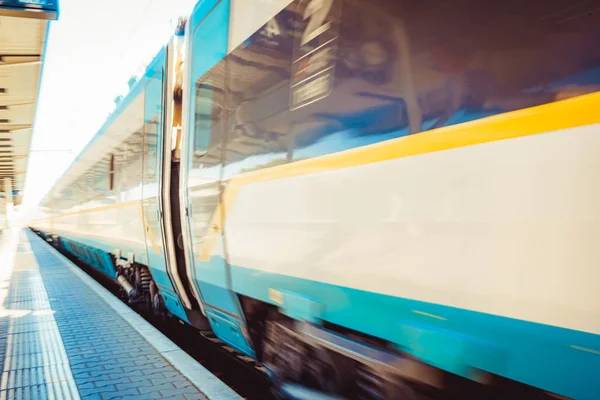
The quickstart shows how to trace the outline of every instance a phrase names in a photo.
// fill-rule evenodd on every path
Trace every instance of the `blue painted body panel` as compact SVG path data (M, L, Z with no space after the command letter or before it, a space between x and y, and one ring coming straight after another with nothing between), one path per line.
M256 357L253 351L249 346L246 339L242 333L241 324L240 320L233 316L210 307L206 307L206 313L211 325L211 327L216 336L241 352L252 357Z
M227 278L225 274L227 268L222 257L213 257L209 263L205 263L195 259L195 282L202 296L203 303L208 306L220 309L223 311L240 317L237 303L232 302L232 295L227 282Z
M269 289L274 289L322 306L319 313L322 320L387 340L395 344L401 350L411 354L430 364L461 376L470 377L476 368L577 399L600 399L600 381L597 376L600 369L600 336L582 332L435 304L428 303L275 274L261 272L236 266L232 268L233 288L235 292L281 307L287 314L299 319L314 319L314 313L289 296L283 295L283 305L276 304L269 296ZM304 307L307 311L307 316L299 313ZM293 304L285 304L290 298Z

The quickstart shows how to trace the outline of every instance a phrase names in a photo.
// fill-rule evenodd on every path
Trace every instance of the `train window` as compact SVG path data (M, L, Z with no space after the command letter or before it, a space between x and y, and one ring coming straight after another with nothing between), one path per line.
M222 106L217 99L223 96L216 94L220 91L222 94L222 89L215 86L215 83L209 80L205 80L196 84L195 114L194 123L194 157L202 157L207 151L213 138L218 137L218 133L217 129L219 128L222 115Z
M149 178L156 178L158 162L160 151L159 147L162 124L163 79L163 72L162 69L152 76L147 85L145 90L144 97L145 108L144 113L144 145L146 157L145 164L145 175Z
M212 119L212 97L213 87L208 83L203 84L199 83L196 87L195 112L194 125L194 156L200 156L204 155L208 148L211 134Z
M145 150L147 155L146 160L147 176L150 178L154 178L156 175L157 164L158 150L158 123L155 122L145 123L144 135L145 133L144 144Z
M86 191L86 183L81 175L75 181L73 184L73 190L74 200L78 201L79 202L81 201L83 196L82 196Z
M191 83L192 93L190 105L190 125L193 129L188 139L190 154L191 169L195 169L202 165L204 175L212 173L206 168L220 164L221 158L221 124L224 119L223 106L224 102L225 66L223 59L227 53L227 47L229 32L228 25L225 21L229 21L229 2L218 2L210 12L194 29L192 39L192 48ZM217 169L213 169L214 173L218 174Z
M196 94L194 102L194 133L191 139L193 142L193 152L191 160L191 165L192 169L199 168L202 164L205 174L211 171L205 168L220 164L221 160L221 131L224 114L223 107L224 91L221 85L216 84L215 74L211 71L203 76L202 79L196 82Z
M567 0L496 0L489 2L470 0L416 2L408 0L328 0L295 0L227 56L228 124L225 177L301 159L316 157L428 130L547 103L600 90L600 48L596 40L600 35L600 14L595 2L581 2L572 8ZM322 30L311 30L305 10L309 7L328 7Z
M74 192L72 188L65 188L63 192L63 198L67 200L74 200L75 196L74 197Z
M142 181L143 164L143 129L136 129L120 146L120 151L116 160L115 168L118 172L119 179L117 182L119 191L128 198L131 196L137 197L138 190Z
M394 18L386 8L389 2L346 1L336 0L321 2L314 0L297 0L288 6L228 56L228 87L233 93L228 109L233 110L230 125L226 154L226 176L337 152L405 135L418 130L418 125L408 119L418 121L417 101L411 82L411 73L407 60L407 40L404 29L394 29L401 24L400 18ZM321 29L314 27L306 16L308 8L327 7ZM279 27L274 34L272 26Z
M99 193L104 193L106 189L106 177L102 170L100 170L98 174L97 174L95 178L96 182L96 192Z
M110 158L106 157L100 161L97 165L95 169L96 191L99 193L104 193L107 189L107 178L109 178L110 172L109 168Z
M488 116L534 106L600 90L600 47L596 44L600 33L600 13L595 2L584 2L571 6L569 1L556 0L534 1L509 0L495 1L460 0L449 2L440 0L412 4L405 12L411 49L411 62L422 120L422 130L461 123Z
M227 77L228 97L228 132L225 156L225 178L236 174L286 163L293 158L295 140L294 133L301 128L293 116L289 106L291 65L297 13L295 2L275 16L227 56L228 73Z

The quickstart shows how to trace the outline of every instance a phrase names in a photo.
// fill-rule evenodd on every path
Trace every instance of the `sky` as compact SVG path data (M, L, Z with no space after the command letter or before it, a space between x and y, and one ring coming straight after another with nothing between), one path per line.
M127 82L132 75L140 75L146 66L172 35L177 17L190 15L196 0L60 0L60 20L51 22L46 52L24 193L24 212L31 212L81 150L99 129L115 107L114 101L117 96L127 94Z

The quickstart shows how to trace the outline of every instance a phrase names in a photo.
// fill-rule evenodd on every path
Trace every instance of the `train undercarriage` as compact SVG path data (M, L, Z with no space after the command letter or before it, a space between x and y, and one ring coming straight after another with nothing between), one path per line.
M359 400L425 400L442 399L446 400L485 399L495 400L512 399L566 399L561 396L545 392L537 388L481 371L473 374L479 378L475 380L451 374L422 362L399 350L392 343L327 323L317 324L292 319L282 314L276 307L242 296L241 300L248 323L250 335L261 361L270 372L275 391L280 399L309 400L316 399Z
M150 312L157 316L166 316L166 309L158 288L148 268L148 267L119 258L115 262L117 270L117 280L121 287L122 292L130 304L143 307L146 312Z

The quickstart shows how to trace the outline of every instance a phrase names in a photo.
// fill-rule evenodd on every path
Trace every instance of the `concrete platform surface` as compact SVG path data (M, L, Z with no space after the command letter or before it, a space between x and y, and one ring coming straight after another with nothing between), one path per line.
M226 400L241 399L238 395L177 346L99 284L31 232L18 230L5 231L0 238L0 360L2 367L0 382L0 399L199 399Z

